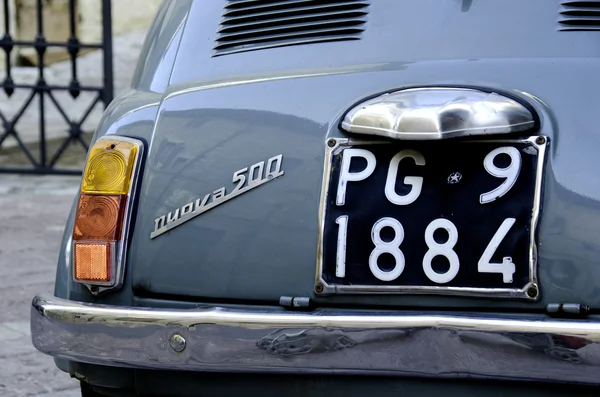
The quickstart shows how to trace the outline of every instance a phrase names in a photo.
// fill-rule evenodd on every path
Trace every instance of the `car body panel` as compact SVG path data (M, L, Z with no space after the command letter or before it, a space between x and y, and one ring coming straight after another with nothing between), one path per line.
M541 116L541 133L551 138L544 190L543 211L539 231L540 278L543 297L539 304L523 304L526 308L556 302L580 302L595 306L595 284L599 276L594 265L598 248L594 242L598 223L593 214L598 208L598 190L593 185L592 176L597 157L592 146L575 144L582 139L595 140L593 131L576 128L579 123L593 125L593 112L576 109L580 120L563 127L559 120L569 120L574 108L564 101L591 102L596 94L594 85L584 90L577 82L579 73L565 75L567 71L577 69L583 74L591 74L600 64L597 60L554 59L551 64L545 60L488 60L479 64L467 61L445 61L435 79L427 78L432 71L425 65L400 66L399 70L357 71L350 73L330 69L322 76L293 76L266 82L244 82L217 89L204 89L197 84L169 94L162 104L142 188L138 224L143 231L135 234L132 247L133 287L151 293L203 297L276 301L282 295L311 297L314 279L318 226L317 221L325 143L326 138L345 136L336 128L340 113L364 93L377 93L393 87L397 80L413 82L414 86L434 84L462 84L466 81L453 81L451 76L468 75L486 88L501 89L510 84L545 101L535 100L516 90L510 93L530 101ZM232 172L283 153L283 177L205 213L150 241L155 219L223 186L230 191ZM338 301L400 305L417 303L405 297L334 298ZM541 68L547 75L564 76L551 87L535 81ZM324 103L299 99L302 90L329 99ZM420 304L443 305L448 298L430 299L418 297ZM255 96L255 89L278 105L265 104ZM499 71L518 67L519 74L501 77ZM561 131L577 134L578 138L561 138Z
M575 303L600 309L600 254L600 189L597 121L600 60L599 32L561 32L556 29L560 0L372 0L362 40L291 46L213 57L213 48L225 1L174 0L163 3L146 39L130 89L118 95L105 112L92 139L112 134L138 138L146 145L123 285L119 290L97 296L73 280L71 241L76 204L67 221L58 261L54 295L59 299L118 307L181 309L213 308L232 308L253 313L266 309L288 313L278 305L281 296L310 298L312 307L356 309L369 311L407 309L424 316L436 310L476 317L484 312L516 319L534 313L538 316L552 303ZM537 116L537 128L529 134L548 136L541 211L537 232L539 301L526 301L426 295L362 295L318 296L313 292L319 243L319 210L327 138L351 138L338 127L346 111L368 98L398 89L433 86L478 88L502 93L530 106ZM216 207L152 239L156 219L224 186L229 194L234 172L281 154L283 175ZM66 356L55 359L59 367L94 384L110 387L132 387L134 377L143 384L144 372L67 360ZM164 353L166 334L156 333L158 339L147 339ZM185 386L199 379L194 375L178 374ZM503 352L504 344L489 346L491 353ZM156 380L171 379L172 373L158 373ZM546 354L533 352L537 360L552 360ZM381 380L373 378L364 382L371 385ZM181 326L181 333L196 328ZM595 367L585 369L593 376Z
M94 138L111 133L140 137L149 144L124 287L119 294L102 299L129 304L134 296L177 296L181 299L277 302L280 296L309 296L317 303L337 304L443 307L515 307L538 310L550 303L574 302L599 307L597 258L600 248L595 235L600 231L600 180L594 177L598 162L594 110L599 84L593 77L600 66L596 32L556 32L557 3L541 0L524 3L517 1L450 2L412 1L381 1L371 5L366 32L361 41L283 47L211 58L212 45L223 3L182 1L165 3L149 35L131 89L112 102ZM318 212L326 138L347 136L337 127L344 112L365 98L392 90L432 85L479 87L506 93L532 105L540 119L539 133L550 138L538 239L541 298L537 303L431 296L349 296L315 297L313 293L318 239ZM207 212L152 240L155 219L223 186L229 191L233 172L282 153L284 176ZM60 296L94 301L98 300L67 278L68 258L60 268L56 291ZM427 25L413 22L426 14ZM395 34L382 34L383 25ZM481 34L464 36L471 30Z
M592 76L599 65L598 48L591 45L594 35L555 31L556 4L549 2L477 2L466 10L457 3L399 2L382 2L371 5L368 28L361 42L331 43L270 49L211 58L211 49L222 5L191 6L190 18L199 22L186 25L169 86L161 104L142 188L137 224L131 252L132 288L143 296L179 296L190 299L227 299L276 302L280 296L312 296L317 302L404 306L487 306L541 308L550 303L574 302L598 306L596 286L599 276L595 263L599 248L594 240L600 225L594 216L600 196L600 183L592 178L597 158L593 145L581 144L598 140L594 131L581 126L593 125L598 83L582 84L581 76ZM536 303L506 302L440 297L313 297L318 228L318 215L325 139L347 136L337 128L342 114L359 101L379 93L404 88L434 85L481 87L508 93L532 105L540 116L540 133L551 138L544 190L543 210L539 230L539 274L543 299ZM155 219L224 186L230 192L232 175L235 171L283 153L283 177L211 210L150 241ZM412 22L425 13L429 21L445 32L443 36L429 25ZM408 32L419 40L397 40ZM379 26L392 30L394 34L380 35ZM511 29L505 29L496 22L510 20ZM467 30L482 33L465 37Z

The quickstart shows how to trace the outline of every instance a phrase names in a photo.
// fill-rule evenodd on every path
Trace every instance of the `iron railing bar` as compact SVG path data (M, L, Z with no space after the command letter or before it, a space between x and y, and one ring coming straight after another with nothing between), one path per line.
M70 52L71 60L72 80L76 82L77 80L77 64L76 59L79 48L79 44L78 40L76 36L76 22L75 24L76 17L75 12L76 14L75 0L69 0L69 15L70 35L68 44Z
M81 142L86 151L88 150L88 146L81 138L81 133L74 134L70 129L69 135L62 143L58 150L54 154L48 165L50 167L54 167L54 166L69 145L72 141L77 140ZM77 122L71 122L67 115L63 111L51 92L48 92L48 94L59 111L63 116L67 122L71 127L75 126L80 130L81 126L85 120L91 112L100 99L100 94L96 96L96 97L86 111L83 117Z
M77 138L78 142L80 142L83 147L86 151L86 153L89 149L89 145L85 142L81 136L80 134Z
M36 5L37 28L37 32L38 36L43 36L44 31L43 28L43 9L42 0L37 0Z
M113 61L112 44L112 34L111 11L111 0L102 0L102 23L103 27L102 42L104 50L103 52L104 80L103 101L106 108L112 100L114 96Z
M35 96L35 91L33 91L23 105L10 121L12 125L12 130L7 130L0 140L0 148L4 142L9 135L12 135L16 140L19 145L29 159L32 164L37 166L38 164L29 151L24 145L20 139L17 132L15 128L17 123L20 119L32 101ZM9 123L9 121L2 116L4 122Z
M40 165L46 167L46 147L45 124L45 111L44 90L45 86L44 71L45 61L44 57L46 48L44 45L46 42L44 35L43 14L43 5L42 0L37 0L36 14L37 18L37 36L35 40L38 64L38 86L36 90L39 97L39 114L40 150Z
M48 167L52 168L69 145L73 139L73 135L69 135L69 137L65 138L61 145L57 150L53 156L48 164Z
M88 43L78 43L78 47L81 49L101 49L103 48L102 44ZM34 47L36 46L35 42L29 41L14 40L12 42L14 46L25 47ZM43 45L46 47L52 47L65 48L69 47L69 43L57 42L46 41Z
M2 112L0 112L0 121L2 121L4 123L8 123L8 119L4 116Z
M55 106L58 111L67 123L68 124L72 123L71 122L71 120L68 115L67 115L59 104L54 96L51 91L48 91L47 93L52 102Z
M40 162L42 166L46 166L46 151L45 118L45 110L44 97L44 93L45 92L41 91L38 93L39 97L39 112L40 144Z
M0 150L2 147L2 145L6 139L9 135L14 134L14 129L12 130L5 130L5 132L1 135L0 136ZM5 123L7 123L7 120L0 114L3 120L1 120Z
M6 138L10 135L12 135L12 132L10 131L5 131L0 137L0 149Z
M4 5L4 18L5 36L9 36L10 34L10 11L9 0L5 0L3 1Z
M36 167L40 165L35 159L31 153L22 141L15 130L13 134L12 135L15 139L23 152L32 164L32 165L36 166Z
M24 103L22 107L20 109L15 115L10 122L13 124L13 128L20 119L34 98L36 94L35 91L32 91L29 97Z
M79 41L76 35L76 5L75 0L69 0L69 15L70 35L68 41L68 46L67 50L70 56L71 66L71 79L69 92L72 98L76 98L80 95L79 82L77 76L77 56L79 52Z
M80 126L83 124L96 105L101 99L102 94L100 92L96 97L91 103L82 117L79 119L78 124Z
M72 37L76 37L76 6L75 1L77 0L69 0L69 21L70 33Z
M11 174L17 174L54 175L81 175L81 170L77 169L62 169L50 168L35 166L38 168L5 167L0 168L0 174L10 173Z
M7 137L11 134L12 131L10 130L5 130L5 132L1 135L0 136L0 148L1 148L3 143ZM9 123L6 117L0 111L0 119L5 126ZM14 132L14 128L13 126L13 130Z
M70 88L67 86L57 85L53 85L45 84L45 91L55 90L53 91L60 90L67 90ZM85 91L91 91L102 92L104 88L97 86L80 86L80 90ZM30 89L35 89L39 86L36 84L15 84L14 86L15 88Z
M3 84L4 90L6 94L10 97L14 91L14 84L11 73L12 72L11 57L11 53L14 46L12 37L10 33L10 13L9 0L4 0L4 25L5 27L3 36L0 40L6 42L6 47L3 47L5 54L5 69L6 75Z

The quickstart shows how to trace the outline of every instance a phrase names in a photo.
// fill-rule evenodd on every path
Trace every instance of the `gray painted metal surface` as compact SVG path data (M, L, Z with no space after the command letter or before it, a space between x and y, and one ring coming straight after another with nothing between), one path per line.
M596 286L600 280L600 268L596 265L600 246L597 242L600 181L594 176L598 163L594 108L597 103L598 81L593 78L600 65L600 49L595 32L557 32L555 24L558 1L475 1L466 11L459 1L433 4L429 1L379 1L371 6L369 26L362 41L319 44L279 48L211 58L210 50L223 4L177 1L164 5L145 45L132 89L115 99L106 113L95 136L114 133L141 138L150 143L124 292L104 299L130 304L133 289L148 294L164 294L215 299L228 298L277 301L281 295L312 296L315 269L317 220L325 139L347 136L337 128L342 115L358 101L370 96L399 88L433 85L465 85L503 91L530 104L540 116L540 134L550 137L551 143L545 178L542 216L539 228L539 274L542 293L539 303L505 302L429 297L340 297L318 298L337 303L454 307L464 306L541 308L550 303L575 302L599 307L600 301ZM217 208L155 240L149 239L156 218L223 186L227 187L234 171L283 152L286 176ZM67 263L59 267L58 296L95 301L81 287L66 281Z
M124 285L119 293L93 298L84 287L70 281L71 261L67 245L73 214L69 219L57 272L55 296L80 301L125 305L186 305L185 301L221 300L258 301L276 305L281 296L310 296L315 304L350 304L356 307L383 306L439 309L444 308L539 311L552 303L579 303L600 309L599 232L600 189L597 123L600 59L597 32L560 32L556 29L559 1L539 0L466 1L408 0L373 0L363 40L287 47L210 57L224 2L182 0L165 2L148 37L131 89L115 99L105 114L94 138L110 133L130 136L146 141L148 148ZM505 93L530 105L539 117L539 134L550 138L538 235L538 274L542 298L536 302L511 301L428 296L349 296L315 297L313 293L317 252L318 214L326 139L348 137L338 127L345 112L361 100L396 89L437 85L479 87ZM232 174L236 171L282 153L285 175L207 212L152 240L155 219L220 188L233 189Z

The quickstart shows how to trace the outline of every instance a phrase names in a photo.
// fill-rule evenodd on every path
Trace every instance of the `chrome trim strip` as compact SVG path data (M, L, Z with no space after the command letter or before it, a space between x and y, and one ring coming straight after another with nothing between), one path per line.
M508 288L483 288L439 286L367 286L328 284L322 277L324 256L323 243L326 213L326 205L329 192L329 186L333 156L338 154L345 148L358 145L395 144L385 141L374 141L340 138L328 138L325 143L326 148L319 209L319 229L318 238L315 283L315 292L322 295L331 294L428 294L491 298L516 298L531 301L539 300L541 289L537 277L537 254L536 231L540 210L542 193L543 175L546 153L549 141L547 136L532 136L524 139L502 139L468 140L464 142L483 143L530 143L538 152L534 197L532 205L532 216L530 225L529 270L529 282L522 289ZM527 291L534 286L535 295L529 296ZM404 142L404 146L411 144Z
M31 313L31 329L33 345L42 352L62 359L104 365L192 371L223 371L309 373L354 373L444 377L487 378L600 384L600 319L578 320L553 319L544 315L464 313L439 313L321 309L310 312L285 311L281 308L234 309L219 307L203 307L189 310L107 306L69 301L41 294L33 299Z

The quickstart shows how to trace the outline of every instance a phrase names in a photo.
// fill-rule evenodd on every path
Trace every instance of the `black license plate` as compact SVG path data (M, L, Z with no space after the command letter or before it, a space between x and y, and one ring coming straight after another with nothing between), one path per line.
M535 299L540 295L536 274L535 228L538 216L544 155L547 142L545 137L532 137L524 140L419 142L411 141L392 143L362 143L339 139L328 141L326 157L321 214L321 247L315 291L325 293L343 293L398 294L417 293L509 298Z

